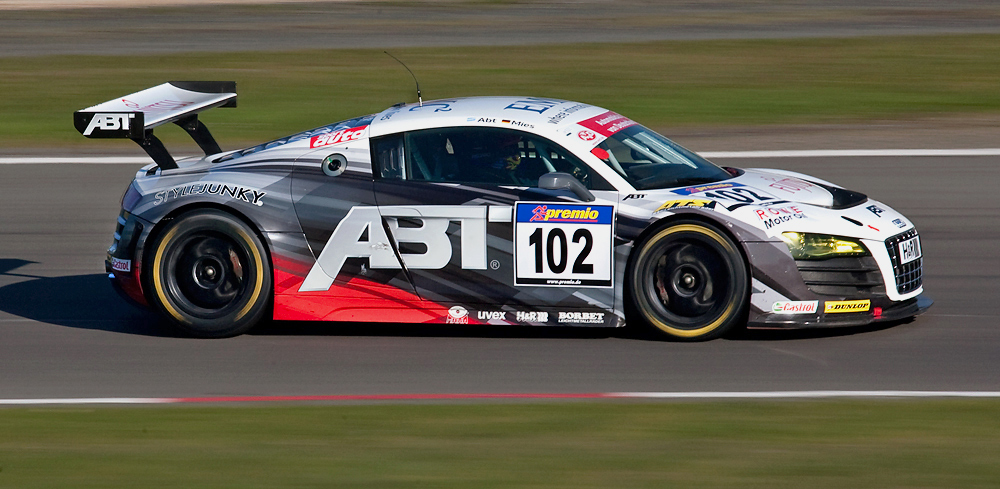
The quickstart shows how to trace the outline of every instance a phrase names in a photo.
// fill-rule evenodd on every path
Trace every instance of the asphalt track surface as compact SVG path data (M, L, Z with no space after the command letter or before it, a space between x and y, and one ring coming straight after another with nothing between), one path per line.
M996 224L1000 201L995 182L1000 181L1000 157L993 156L934 157L783 158L771 160L727 159L719 163L748 167L776 166L808 173L867 193L901 211L915 222L921 234L925 260L925 292L937 301L931 311L913 321L872 328L796 332L764 331L694 345L659 341L628 330L561 329L312 323L271 323L251 334L224 340L202 340L179 337L154 314L129 306L110 289L103 271L103 255L110 242L120 198L137 165L0 165L0 398L149 397L451 393L548 393L654 391L956 390L999 391L1000 383L1000 316L997 293L1000 283L1000 228Z
M41 2L34 6L114 4L114 8L59 9L55 10L10 10L27 3L23 0L0 0L0 57L49 55L53 54L148 55L183 52L273 51L315 49L528 45L550 43L592 43L720 39L760 39L989 33L1000 33L1000 6L989 0L805 0L790 2L750 2L739 0L688 1L600 0L493 2L428 1L424 2L308 2L273 5L189 5L176 7L130 8L144 3L136 0L119 1L73 0Z

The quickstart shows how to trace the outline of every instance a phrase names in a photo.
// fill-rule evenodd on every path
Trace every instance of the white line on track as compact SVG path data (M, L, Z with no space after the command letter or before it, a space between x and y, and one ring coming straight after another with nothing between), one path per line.
M93 404L150 404L280 402L297 402L424 401L498 400L617 399L810 399L833 398L1000 398L1000 391L909 391L905 390L857 391L816 390L812 391L714 392L621 392L599 393L538 393L416 394L356 395L284 396L244 396L165 398L78 398L0 399L0 405L14 406L19 405L70 405Z
M946 156L1000 156L1000 148L971 148L967 149L857 149L835 150L790 150L768 151L707 151L698 153L707 158L716 159L741 158L785 158L792 157L799 158L822 157L871 157ZM120 157L48 157L10 156L0 158L0 164L130 164L143 165L153 162L148 157L136 156Z

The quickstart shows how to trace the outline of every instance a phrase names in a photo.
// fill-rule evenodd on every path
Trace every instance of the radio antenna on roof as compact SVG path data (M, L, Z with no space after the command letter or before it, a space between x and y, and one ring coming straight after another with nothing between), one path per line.
M415 81L417 92L419 105L422 106L422 99L420 87L419 82L413 72L400 60L391 54L386 51L382 51L403 66L411 75Z

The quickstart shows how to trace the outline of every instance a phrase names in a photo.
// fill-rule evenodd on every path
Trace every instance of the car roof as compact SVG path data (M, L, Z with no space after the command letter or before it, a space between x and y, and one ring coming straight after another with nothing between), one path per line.
M602 108L583 103L551 98L503 96L488 96L445 99L393 106L376 115L370 126L370 137L425 128L478 125L513 128L555 137L565 126L607 111Z

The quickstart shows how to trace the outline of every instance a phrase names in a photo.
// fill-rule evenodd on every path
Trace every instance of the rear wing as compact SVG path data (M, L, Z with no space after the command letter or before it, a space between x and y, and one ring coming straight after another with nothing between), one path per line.
M74 112L74 126L84 136L90 138L128 138L140 145L161 169L177 168L176 162L153 132L155 127L172 122L184 129L207 155L221 152L220 147L206 127L198 118L198 113L217 107L237 107L236 81L172 81L84 109Z

